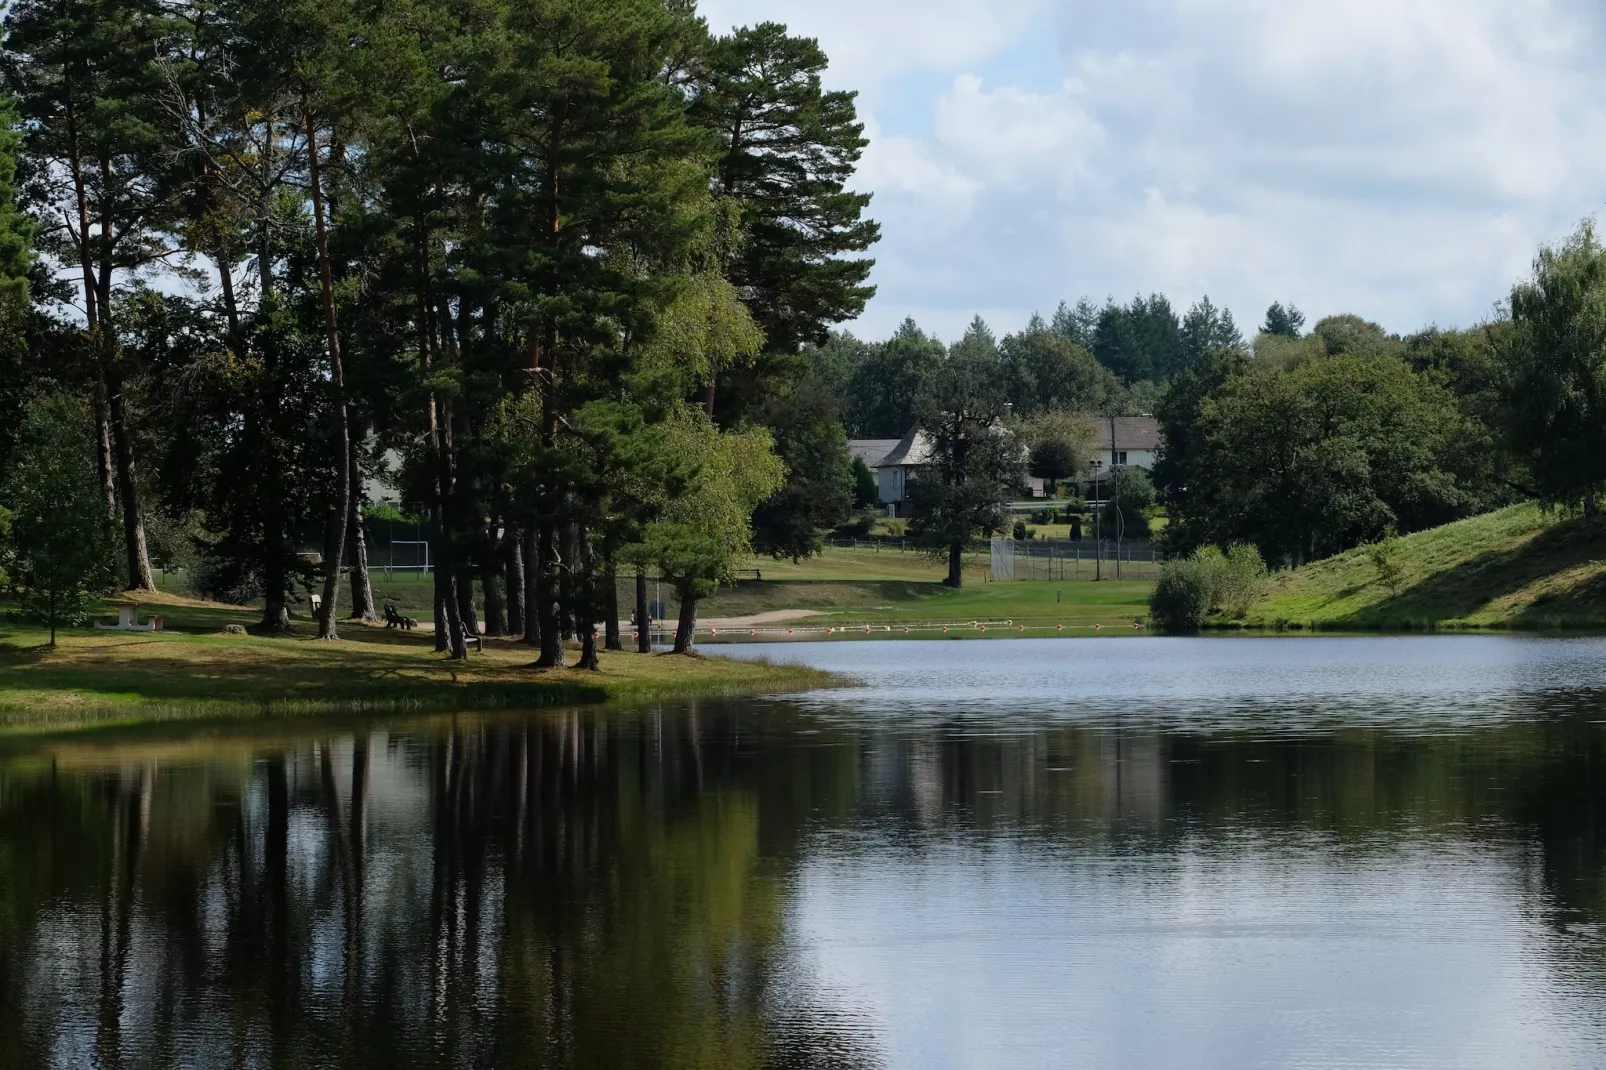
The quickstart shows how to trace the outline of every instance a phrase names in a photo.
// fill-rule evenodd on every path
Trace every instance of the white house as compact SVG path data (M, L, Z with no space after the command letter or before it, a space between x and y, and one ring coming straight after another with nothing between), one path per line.
M930 462L934 443L928 434L915 428L895 443L872 468L876 476L880 503L888 507L889 516L899 516L899 507L905 500L907 483L915 471Z
M888 508L888 516L897 517L906 498L907 484L917 470L931 462L933 442L930 436L917 428L911 430L901 439L894 442L883 440L851 440L849 446L855 456L863 456L876 477L880 503ZM1044 481L1035 477L1027 477L1028 496L1039 497L1044 493ZM869 460L870 455L879 451L879 460Z
M867 467L873 471L880 463L900 442L896 439L858 439L848 441L849 450L852 457L863 461Z
M1131 466L1152 472L1160 444L1159 422L1151 416L1129 416L1107 417L1088 414L1081 418L1092 430L1093 457L1089 467L1095 473L1107 473L1114 468Z

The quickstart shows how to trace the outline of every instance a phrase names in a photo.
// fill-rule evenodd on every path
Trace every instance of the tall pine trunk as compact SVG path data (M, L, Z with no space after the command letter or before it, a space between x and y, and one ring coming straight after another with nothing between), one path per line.
M480 634L480 629L473 598L473 569L465 563L457 572L455 586L457 613L461 628L454 633L454 653L457 649L459 637ZM460 657L466 657L466 639L463 639Z
M962 587L962 575L964 542L955 541L950 544L948 558L948 574L944 581L944 585L957 589Z
M316 121L307 102L303 99L303 114L308 154L310 191L314 212L317 259L334 404L336 485L335 497L330 516L330 530L326 539L330 552L325 563L322 606L319 618L319 639L338 639L336 604L339 592L348 518L352 493L351 478L352 456L348 415L324 203Z
M617 565L610 550L606 557L602 581L605 585L603 595L604 629L604 648L610 651L619 651L623 650L619 622L619 609Z
M286 594L290 579L284 541L283 507L276 494L268 494L262 505L264 525L263 534L263 572L265 603L263 616L259 625L261 632L273 634L288 632L291 628Z
M635 589L637 652L644 654L651 653L652 645L647 588L647 580L645 570L638 567L635 578Z
M361 494L352 494L349 520L349 549L351 564L350 578L352 597L350 619L371 623L377 620L369 570L365 530L361 511L363 502Z
M565 663L558 603L558 573L557 534L549 520L542 519L538 539L538 556L540 564L537 570L536 611L533 615L539 622L539 642L541 653L536 665L540 667L561 668Z
M97 374L93 391L93 398L97 432L96 459L97 472L105 499L108 517L114 520L117 516L117 500L114 480L110 423L106 398L107 391L104 375Z
M504 539L502 552L506 581L505 593L506 597L507 634L511 636L520 635L525 631L524 605L525 601L525 580L523 562L522 532L515 528L509 528Z
M543 588L540 569L536 564L539 558L537 545L539 536L534 524L524 529L522 550L524 585L524 622L523 641L525 645L542 648L542 622L541 599Z
M481 565L480 576L484 608L485 634L494 637L501 637L509 634L506 607L502 592L501 569L494 564Z
M688 654L694 652L694 639L697 614L697 597L692 593L682 590L679 595L680 599L679 615L672 652L678 654Z
M121 382L115 375L109 380L108 414L115 452L117 484L123 511L124 547L130 588L141 590L154 589L154 581L147 548L140 491L137 481L134 451Z
M107 413L112 439L118 494L122 505L124 546L129 588L141 590L152 589L154 585L147 549L140 487L138 483L132 430L128 416L122 374L116 363L117 348L112 316L113 252L117 238L112 220L107 213L107 203L103 199L98 241L102 249L97 282L98 323L96 327L96 346L106 387ZM112 168L110 155L103 150L100 159L102 189L112 189Z
M598 577L589 533L581 526L575 530L573 560L575 565L573 606L575 614L575 628L581 642L581 655L578 668L596 672L600 667L597 643L596 615L598 600Z

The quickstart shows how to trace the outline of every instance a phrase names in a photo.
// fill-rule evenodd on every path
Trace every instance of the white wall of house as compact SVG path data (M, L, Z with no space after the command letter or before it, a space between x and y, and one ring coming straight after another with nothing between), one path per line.
M1123 463L1127 466L1142 468L1146 471L1152 471L1156 458L1155 450L1132 450L1118 451L1125 454L1124 461L1119 457L1112 458L1112 450L1105 448L1094 453L1093 459L1098 462L1101 470L1106 472L1110 470L1113 463Z
M877 481L879 499L882 504L889 505L903 501L909 469L903 466L892 466L876 469L875 473Z

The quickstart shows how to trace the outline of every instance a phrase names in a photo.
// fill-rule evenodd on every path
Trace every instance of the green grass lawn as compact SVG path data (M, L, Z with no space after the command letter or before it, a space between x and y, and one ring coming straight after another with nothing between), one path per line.
M934 582L919 584L891 581L857 584L782 582L745 605L721 602L719 616L738 616L725 607L760 613L766 608L810 608L811 595L828 590L836 594L851 586L853 601L824 607L820 615L789 622L753 626L757 638L784 639L790 627L793 638L818 638L824 629L845 629L849 638L871 627L870 635L902 637L907 626L910 637L925 638L953 635L1000 637L1018 635L1090 634L1096 629L1113 633L1132 630L1133 623L1146 617L1150 580L1110 580L1099 583L1051 582L974 583L956 591ZM745 628L718 637L737 641L749 638ZM702 619L717 616L711 608Z
M168 719L404 710L455 710L532 707L623 699L801 689L829 684L831 678L812 670L759 663L622 653L604 654L600 673L532 669L535 651L512 640L486 640L484 652L457 664L434 652L431 636L346 623L339 642L313 640L311 624L300 622L300 635L272 638L219 634L226 625L252 623L255 611L157 596L141 602L165 613L167 630L157 633L124 633L78 629L62 631L56 648L47 647L45 631L0 617L0 731L39 731Z
M820 614L792 624L794 636L840 625L891 627L901 637L903 627L931 623L940 636L940 624L1013 620L1030 634L1057 633L1059 627L1090 631L1094 625L1129 628L1134 618L1146 616L1148 594L1152 586L1152 566L1123 566L1128 579L1092 583L1092 562L1082 562L1081 580L1071 578L1058 582L988 582L987 554L966 555L963 588L956 591L942 585L946 564L922 553L861 545L857 549L829 548L821 555L798 563L765 561L758 564L764 579L722 589L700 606L700 619L743 617L775 610L806 609ZM785 638L785 624L770 627L768 634ZM987 634L1004 634L996 625ZM1114 567L1105 562L1107 576Z
M1401 573L1396 591L1382 584L1367 548L1360 548L1275 577L1269 594L1249 615L1250 624L1369 629L1452 627L1591 629L1606 626L1606 528L1591 542L1579 521L1527 503L1400 538L1398 557Z

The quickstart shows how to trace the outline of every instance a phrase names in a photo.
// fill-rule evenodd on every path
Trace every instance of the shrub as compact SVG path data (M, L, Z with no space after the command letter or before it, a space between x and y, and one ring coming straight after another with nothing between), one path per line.
M1230 546L1223 557L1224 568L1221 577L1221 586L1216 598L1216 604L1223 613L1236 619L1244 617L1265 592L1267 567L1257 548L1248 543L1235 543Z
M189 585L192 592L203 599L234 605L249 605L262 596L262 585L254 567L238 556L218 553L206 553L198 559L189 575Z
M1055 519L1055 510L1051 508L1034 509L1029 515L1030 521L1035 524L1045 525L1054 523Z
M1022 521L1016 521L1013 527L1013 538L1018 541L1024 541L1029 540L1034 537L1035 532Z
M1212 612L1221 612L1234 618L1244 617L1263 593L1267 571L1258 551L1248 544L1233 544L1225 553L1215 547L1203 547L1190 557L1170 561L1163 566L1160 579L1150 600L1151 615L1159 629L1171 634L1196 632Z
M875 475L861 457L854 456L852 463L853 493L853 504L855 508L870 508L879 504L879 491Z
M1196 557L1175 559L1165 563L1149 601L1151 620L1156 628L1165 634L1186 634L1197 632L1209 614L1215 595L1215 566L1209 562Z
M1382 539L1369 546L1369 555L1379 582L1393 595L1398 595L1402 585L1402 569L1398 560L1398 540L1391 527Z
M847 520L833 531L833 537L858 539L869 536L878 518L873 512L867 511Z

